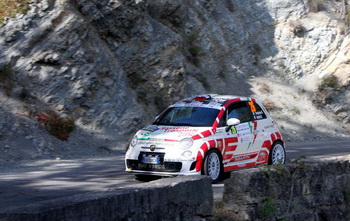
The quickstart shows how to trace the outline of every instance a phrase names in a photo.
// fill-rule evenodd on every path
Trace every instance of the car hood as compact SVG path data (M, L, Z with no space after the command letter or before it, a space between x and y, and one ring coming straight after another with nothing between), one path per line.
M145 140L157 138L158 139L170 140L179 141L184 138L192 137L195 135L205 131L211 128L212 127L201 127L179 126L162 126L150 125L142 129L136 134L139 140Z

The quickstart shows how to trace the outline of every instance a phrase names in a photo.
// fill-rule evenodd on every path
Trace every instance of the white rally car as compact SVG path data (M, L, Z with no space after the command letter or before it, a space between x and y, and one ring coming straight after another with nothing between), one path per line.
M284 164L286 159L284 141L277 126L261 103L257 99L227 95L203 95L184 99L170 106L156 119L154 123L138 131L132 140L125 157L126 171L131 172L138 176L152 175L161 176L188 175L201 174L208 175L214 183L218 181L224 172L264 164Z

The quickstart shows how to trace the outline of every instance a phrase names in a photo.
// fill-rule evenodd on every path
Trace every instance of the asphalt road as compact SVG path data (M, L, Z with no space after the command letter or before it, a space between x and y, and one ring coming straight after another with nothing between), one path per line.
M0 212L8 209L12 207L23 206L42 201L94 191L103 191L113 189L130 184L141 183L133 178L134 176L124 172L124 151L120 151L115 155L110 157L67 160L50 160L38 161L17 165L11 168L0 168ZM287 143L287 159L294 159L305 155L309 160L320 159L326 157L330 157L350 155L350 141L331 141L323 142L309 142ZM213 185L214 195L214 199L219 200L222 196L223 182Z

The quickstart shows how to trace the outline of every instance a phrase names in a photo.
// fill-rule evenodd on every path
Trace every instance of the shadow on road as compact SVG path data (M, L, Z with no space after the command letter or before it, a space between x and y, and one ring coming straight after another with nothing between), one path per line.
M286 143L286 149L287 159L293 159L297 158L301 156L306 156L306 159L310 159L315 160L325 158L344 156L350 154L350 140L333 140L331 141L314 141L300 142L296 142Z
M40 201L54 199L94 191L104 191L114 189L126 185L138 183L133 176L125 172L124 159L124 154L120 154L110 157L65 160L44 160L26 163L7 169L0 169L0 198L5 200L0 200L0 208L3 210L17 206L23 206Z

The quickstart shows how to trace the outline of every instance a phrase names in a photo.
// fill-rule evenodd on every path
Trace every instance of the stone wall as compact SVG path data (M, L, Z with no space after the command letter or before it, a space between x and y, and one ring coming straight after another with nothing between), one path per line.
M149 220L199 220L205 217L213 215L213 196L210 179L199 176L185 176L173 178L165 179L130 186L120 189L104 192L77 195L73 196L31 205L19 208L14 208L4 213L0 214L0 221L40 221L44 220L57 221L68 221L72 220L77 221L81 220L88 221L93 221L97 220L101 221L122 220L134 221Z
M224 208L230 211L234 220L350 220L350 165L349 160L340 160L336 161L305 163L298 160L291 164L286 166L263 167L237 171L231 173L231 178L225 181L225 187L223 197Z

